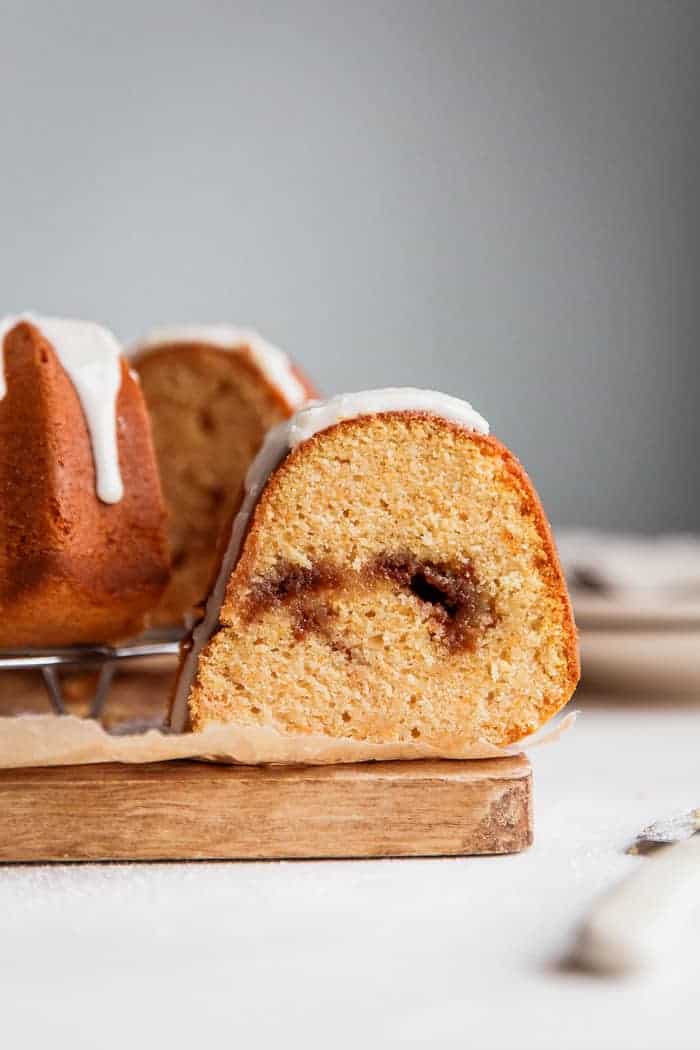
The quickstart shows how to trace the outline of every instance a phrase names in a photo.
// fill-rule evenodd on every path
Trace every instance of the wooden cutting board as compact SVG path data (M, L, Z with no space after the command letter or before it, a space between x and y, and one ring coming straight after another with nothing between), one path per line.
M518 852L532 842L532 786L530 762L521 755L497 760L389 762L323 767L246 767L182 761L144 765L97 765L0 771L0 862L203 859L261 859L455 855ZM171 673L121 672L112 686L104 723L113 730L136 717L164 717L171 685ZM0 675L0 714L47 710L47 697L35 675L13 676ZM84 674L67 680L64 691L72 713L85 715L89 706L91 684Z
M0 771L0 862L214 859L353 858L511 853L525 849L532 841L532 783L530 763L523 754L510 758L463 762L451 761L386 762L327 767L251 767L182 762L141 765L97 765Z

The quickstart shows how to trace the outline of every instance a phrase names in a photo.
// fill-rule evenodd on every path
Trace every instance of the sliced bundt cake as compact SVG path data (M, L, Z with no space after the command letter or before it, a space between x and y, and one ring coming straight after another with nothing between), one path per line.
M156 451L168 513L172 569L172 580L157 610L157 621L162 624L180 623L205 598L215 569L217 546L222 528L229 524L233 506L238 502L245 474L268 429L291 414L308 400L312 388L281 351L265 342L255 333L226 326L186 326L158 330L137 346L132 364L139 374L151 418Z
M478 741L507 746L535 730L570 699L579 675L575 630L565 585L545 515L531 484L515 457L488 432L487 424L464 402L428 391L391 390L344 396L305 409L271 433L247 477L247 491L203 621L194 630L172 709L172 728L199 730L213 722L270 728L292 741L310 734L355 742L347 757L372 757L373 745L387 745L397 755L467 755Z
M145 405L138 384L121 356L119 344L108 330L88 322L23 315L0 320L0 647L49 646L116 640L139 631L164 589L169 576L165 516Z

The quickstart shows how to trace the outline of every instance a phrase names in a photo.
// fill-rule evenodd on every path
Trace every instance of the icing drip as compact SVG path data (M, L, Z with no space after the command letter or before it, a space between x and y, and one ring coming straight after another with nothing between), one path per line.
M293 410L301 407L308 400L305 388L294 373L289 359L284 352L266 341L255 331L222 324L212 325L185 325L159 328L150 333L143 342L137 345L134 352L142 354L170 344L200 343L230 351L247 351L256 366L269 383L277 388Z
M113 334L106 329L92 322L36 316L30 313L0 319L0 400L7 394L2 352L6 335L21 322L28 322L38 329L50 344L78 395L89 433L96 475L96 492L99 499L106 503L117 503L123 498L123 487L118 460L116 404L121 384L121 348Z
M199 654L216 629L229 578L237 561L252 514L269 477L291 450L314 435L345 419L392 411L423 412L439 416L481 434L489 434L489 424L468 402L434 391L411 388L386 388L336 396L326 401L312 403L270 430L260 451L248 470L245 481L243 502L234 522L229 543L223 558L215 584L207 602L204 617L192 632L191 646L181 669L171 715L171 728L177 732L183 731L187 720L187 699L196 673Z

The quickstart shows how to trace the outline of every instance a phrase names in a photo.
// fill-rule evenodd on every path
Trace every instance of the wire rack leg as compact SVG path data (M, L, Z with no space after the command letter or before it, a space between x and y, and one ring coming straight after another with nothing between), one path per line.
M41 667L41 675L52 705L56 713L62 715L66 713L59 676L55 668L50 666Z
M115 663L111 662L107 662L102 665L100 672L94 697L91 706L90 713L90 717L96 719L100 719L104 709L105 704L116 669Z

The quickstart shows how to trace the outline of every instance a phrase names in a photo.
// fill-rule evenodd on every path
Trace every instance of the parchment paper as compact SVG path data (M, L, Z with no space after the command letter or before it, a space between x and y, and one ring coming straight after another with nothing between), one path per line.
M555 741L574 724L578 712L571 712L532 735L506 748L499 748L487 742L452 742L451 746L435 747L417 741L401 745L368 743L348 738L334 739L320 735L284 734L272 726L257 727L214 724L197 733L168 734L155 728L142 732L111 734L96 721L71 715L20 715L0 718L0 768L9 768L85 764L108 762L141 763L190 758L203 758L232 763L255 764L327 764L373 760L432 758L465 759L490 758L515 754L534 746Z

